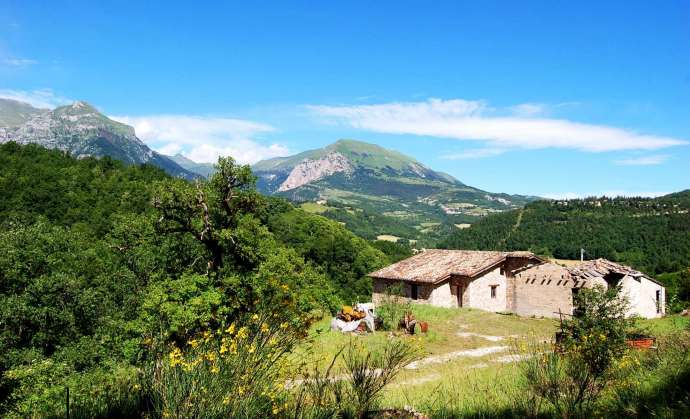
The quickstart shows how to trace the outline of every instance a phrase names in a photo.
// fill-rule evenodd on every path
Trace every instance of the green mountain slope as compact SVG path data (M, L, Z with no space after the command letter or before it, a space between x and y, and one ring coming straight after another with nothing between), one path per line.
M602 257L626 263L651 274L676 271L687 268L690 263L690 190L656 198L589 198L581 200L557 201L539 201L528 204L524 209L512 211L487 217L468 228L454 233L440 245L447 248L521 250L529 250L563 259L579 259L581 247L585 249L587 259Z
M202 176L207 177L211 176L215 171L214 164L210 163L199 163L195 162L181 154L177 154L173 156L166 156L182 167L187 170Z
M42 113L47 112L47 110L36 108L26 103L9 99L0 99L0 127L16 127L21 125L28 121L32 117Z
M448 225L471 223L488 214L518 208L535 199L534 197L491 193L466 185L447 174L430 169L409 156L368 143L352 140L341 140L324 148L308 151L289 157L275 158L259 162L252 167L259 179L258 185L261 192L283 196L295 202L327 202L331 205L350 207L392 218L418 232L402 237L409 239L420 239L437 225L443 224ZM370 226L371 233L383 235L393 233L380 223ZM342 212L336 218L340 220L346 218Z
M128 164L152 164L163 169L171 175L191 179L198 176L185 169L167 157L152 150L137 137L132 127L110 119L88 103L80 101L51 110L40 110L23 103L0 98L0 143L13 141L22 144L37 144L47 148L65 151L78 158L89 156L100 157L108 156Z

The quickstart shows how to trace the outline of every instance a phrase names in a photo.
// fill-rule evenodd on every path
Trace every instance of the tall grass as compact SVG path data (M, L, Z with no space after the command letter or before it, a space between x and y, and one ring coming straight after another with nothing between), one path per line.
M294 395L294 417L299 418L349 417L366 418L375 416L380 403L383 390L405 366L418 357L418 351L403 340L392 340L379 352L368 351L360 344L353 342L336 353L329 366L324 370L315 369L309 373ZM333 376L334 366L339 357L343 357L346 373L341 376Z

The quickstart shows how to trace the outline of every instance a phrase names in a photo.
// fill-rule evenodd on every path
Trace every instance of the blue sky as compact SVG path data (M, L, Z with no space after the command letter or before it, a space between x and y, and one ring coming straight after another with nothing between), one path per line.
M134 125L139 136L157 150L182 153L201 161L228 153L245 162L320 147L341 138L356 138L408 153L432 168L450 173L466 183L492 191L550 196L573 196L593 194L657 194L690 188L690 3L685 1L643 2L458 2L237 2L205 7L187 2L36 2L0 0L0 96L19 98L44 107L85 99L110 116Z

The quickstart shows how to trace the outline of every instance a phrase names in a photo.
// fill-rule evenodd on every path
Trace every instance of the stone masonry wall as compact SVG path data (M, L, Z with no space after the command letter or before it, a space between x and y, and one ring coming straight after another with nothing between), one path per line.
M625 276L621 281L621 293L627 296L630 306L627 316L637 315L646 318L655 318L662 317L665 313L665 291L663 287L643 277L639 281L629 276ZM660 312L657 309L656 292L661 291Z
M573 309L572 296L573 281L568 279L567 270L559 265L548 263L518 273L515 278L515 296L513 313L523 316L536 316L552 318L557 318L559 310L566 314L572 314Z
M465 292L468 298L468 307L476 308L488 311L498 312L507 310L506 292L507 284L506 277L500 273L501 269L498 267L493 270L480 277L470 281L468 286ZM491 298L491 286L496 284L496 294L495 298Z

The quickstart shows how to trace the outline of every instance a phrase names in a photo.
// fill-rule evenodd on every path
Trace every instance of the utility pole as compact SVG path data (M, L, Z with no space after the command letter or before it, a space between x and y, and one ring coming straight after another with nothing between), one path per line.
M580 260L581 262L584 261L584 253L585 251L582 247L580 250Z

